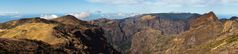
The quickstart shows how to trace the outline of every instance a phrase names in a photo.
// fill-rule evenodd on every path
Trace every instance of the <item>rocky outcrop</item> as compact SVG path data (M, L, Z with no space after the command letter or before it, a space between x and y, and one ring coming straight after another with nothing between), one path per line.
M135 35L133 35L132 42L130 50L130 54L164 54L166 49L170 47L169 46L167 43L169 43L169 40L173 38L172 36L165 36L160 34L162 33L158 30L153 29L149 28L146 28L144 29L139 32L135 33Z
M0 46L1 50L0 48L0 54L9 54L7 53L12 54L16 53L23 54L33 54L31 53L36 54L45 54L43 53L50 54L55 54L55 53L59 54L63 54L67 53L63 50L58 48L59 49L55 48L54 48L48 44L41 41L32 40L22 39L23 40L14 39L0 38L0 43L1 41Z
M197 18L193 19L192 18L189 22L190 26L191 29L199 27L199 26L207 24L212 23L220 22L215 14L216 13L210 12L208 13L207 13Z

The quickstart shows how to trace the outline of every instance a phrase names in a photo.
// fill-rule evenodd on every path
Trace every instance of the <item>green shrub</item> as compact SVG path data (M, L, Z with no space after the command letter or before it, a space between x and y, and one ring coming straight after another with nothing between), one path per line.
M1 49L0 50L0 54L6 54L7 52L5 50Z

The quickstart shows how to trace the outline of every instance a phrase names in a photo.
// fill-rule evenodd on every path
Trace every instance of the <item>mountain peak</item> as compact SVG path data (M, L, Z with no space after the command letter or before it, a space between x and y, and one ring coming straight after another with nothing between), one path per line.
M205 21L214 21L218 20L218 18L215 13L211 11L212 12L206 13L204 14L197 18L197 19Z
M216 16L214 12L210 11L212 12L206 13L197 18L192 19L190 23L190 25L191 27L189 28L195 28L202 25L211 23L212 22L218 22L219 20L217 16Z
M156 18L156 16L148 15L144 15L146 16L143 16L140 18L142 21L151 20Z
M211 11L209 12L207 13L209 14L216 14L212 11Z
M60 22L64 24L74 25L79 23L80 24L81 24L85 21L80 20L74 16L70 15L65 15L67 16L64 16L57 18L51 20L55 21Z
M214 12L210 11L212 12L210 12L204 15L207 15L208 18L214 20L218 20L218 19Z
M233 16L229 19L233 20L237 20L238 18L237 16Z
M70 15L66 15L58 18L55 19L68 19L75 20L79 20L74 16Z

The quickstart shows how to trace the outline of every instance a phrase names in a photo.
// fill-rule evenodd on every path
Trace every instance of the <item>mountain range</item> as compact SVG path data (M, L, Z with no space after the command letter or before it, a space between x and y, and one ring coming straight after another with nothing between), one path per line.
M238 52L238 32L238 17L232 17L229 19L219 19L214 12L204 13L206 14L188 13L154 13L138 15L129 17L122 19L112 19L102 18L94 20L86 21L80 20L75 17L71 15L67 15L60 17L52 19L45 19L37 17L35 18L29 18L9 21L0 24L0 53L2 54L13 53L28 54L32 53L37 54L83 54L101 54L99 53L106 54L237 54Z

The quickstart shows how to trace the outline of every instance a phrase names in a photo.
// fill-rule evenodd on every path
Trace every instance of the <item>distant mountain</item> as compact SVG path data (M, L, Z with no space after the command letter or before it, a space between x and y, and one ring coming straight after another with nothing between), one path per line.
M51 13L45 14L41 13L43 14L18 14L4 15L0 15L0 23L1 23L13 20L18 20L24 18L41 17L42 18L48 19L52 19L56 17L67 15L69 14L63 13ZM127 17L137 15L134 13L91 13L90 15L85 17L86 18L79 18L82 20L89 21L90 20L94 20L100 18L104 18L119 19L126 18ZM80 14L79 12L78 16Z

